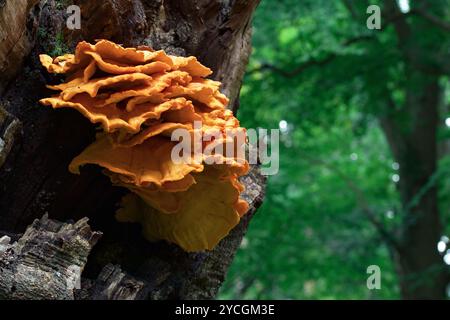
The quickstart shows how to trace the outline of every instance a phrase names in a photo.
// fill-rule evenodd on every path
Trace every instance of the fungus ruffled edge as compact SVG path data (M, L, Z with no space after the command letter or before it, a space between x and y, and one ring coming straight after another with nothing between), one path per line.
M101 167L114 185L126 188L131 192L122 199L121 206L116 215L117 221L141 223L145 238L152 241L163 239L178 245L187 251L212 250L222 238L226 236L248 210L248 204L239 197L244 188L238 178L248 172L249 166L245 159L227 158L221 155L201 155L201 162L174 163L171 158L171 152L175 144L170 138L171 131L182 128L191 134L195 132L194 121L203 121L202 133L216 130L222 137L204 144L204 147L227 143L226 131L231 130L245 134L231 111L226 109L228 98L220 92L220 82L206 79L212 72L194 57L178 57L148 48L125 48L108 40L100 40L94 45L83 41L78 44L74 53L54 58L44 54L40 55L41 62L48 72L66 74L67 82L47 87L60 93L51 97L42 99L40 103L55 108L72 108L78 111L92 122L100 124L105 132L97 134L96 140L71 162L68 170L79 175L81 165L94 164ZM210 164L210 158L218 158L222 164Z

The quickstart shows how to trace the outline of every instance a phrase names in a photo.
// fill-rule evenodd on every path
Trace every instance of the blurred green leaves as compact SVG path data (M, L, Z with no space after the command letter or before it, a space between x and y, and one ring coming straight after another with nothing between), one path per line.
M387 247L361 207L357 194L349 188L349 180L362 192L369 208L389 231L400 224L400 203L395 180L399 167L393 160L384 136L379 127L377 117L391 114L387 103L391 98L397 107L405 103L405 86L414 85L405 75L404 57L398 52L395 31L391 27L382 32L367 30L365 23L365 1L285 0L280 1L262 1L254 20L253 52L241 93L241 106L237 115L245 127L278 128L280 121L287 121L287 131L281 134L280 159L280 171L278 175L269 177L266 200L254 218L220 293L220 298L251 299L336 299L399 298L397 279ZM442 34L417 34L417 40L430 48L429 53L449 47ZM373 263L381 267L382 290L369 291L366 286L366 268ZM448 213L450 206L450 183L441 178L440 204ZM314 63L297 74L285 75L312 59L319 61L332 57L325 63ZM443 127L439 135L441 140L448 140L450 129ZM440 167L450 168L450 161L444 157ZM345 2L353 3L353 14L345 7ZM349 39L357 39L349 44Z
M396 278L386 249L372 226L357 205L355 196L344 181L336 174L336 170L342 171L345 175L360 185L369 197L370 203L378 203L375 209L386 224L393 224L395 216L389 219L385 213L397 210L395 185L390 178L394 171L383 139L377 127L371 126L361 140L354 140L351 125L343 121L330 128L315 127L307 139L300 131L291 134L297 137L291 147L283 146L279 175L270 177L265 203L252 221L244 246L238 253L222 291L221 298L249 298L326 299L347 298L351 299L375 297L380 298L391 298L397 296ZM367 290L365 269L372 264L378 264L382 270L383 291L375 292Z

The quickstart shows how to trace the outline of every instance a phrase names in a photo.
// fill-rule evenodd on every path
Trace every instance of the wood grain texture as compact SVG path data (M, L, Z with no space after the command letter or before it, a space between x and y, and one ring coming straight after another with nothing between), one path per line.
M63 300L74 299L74 291L72 290L75 285L78 270L82 270L87 261L88 254L97 241L101 234L91 230L87 223L87 218L80 220L76 223L72 224L61 223L50 219L45 215L43 218L35 220L27 229L23 236L16 242L9 244L4 242L0 251L0 299L58 299Z

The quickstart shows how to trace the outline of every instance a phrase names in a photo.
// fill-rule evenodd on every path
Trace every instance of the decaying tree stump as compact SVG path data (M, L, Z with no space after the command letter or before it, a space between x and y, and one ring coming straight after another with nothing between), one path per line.
M8 237L1 238L0 259L1 276L0 285L0 298L21 299L73 299L77 275L87 262L87 257L101 234L97 232L92 232L87 223L87 217L74 224L64 224L50 219L45 215L41 220L36 219L17 242L9 244Z
M216 295L251 218L263 200L265 181L256 165L243 180L247 188L243 196L251 205L251 209L238 226L211 252L188 254L176 246L163 242L151 243L144 240L137 225L115 222L114 215L118 201L125 191L112 186L96 167L86 167L80 176L69 174L67 167L72 158L81 152L94 138L94 130L89 122L74 110L55 110L38 105L38 99L50 95L44 84L56 80L42 69L37 59L39 53L63 53L73 49L79 40L109 39L125 45L145 45L179 55L194 55L214 71L213 78L223 82L223 92L230 97L230 106L236 113L238 106L238 94L250 51L250 20L259 0L108 0L104 1L84 0L74 1L81 9L81 30L66 29L66 10L71 1L0 0L0 70L2 74L0 85L0 231L0 258L0 299L191 299L212 298ZM73 282L74 270L83 270L80 288L68 289L67 284Z

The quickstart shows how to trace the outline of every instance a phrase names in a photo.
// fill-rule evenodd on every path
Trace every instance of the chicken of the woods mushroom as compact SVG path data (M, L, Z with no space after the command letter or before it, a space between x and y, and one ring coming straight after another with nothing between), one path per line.
M210 152L214 150L243 149L246 140L231 138L228 133L245 136L245 129L239 126L239 122L226 107L229 99L218 90L222 83L205 78L213 72L194 57L181 57L168 55L163 50L155 51L147 47L126 48L106 40L100 40L94 44L79 42L74 53L53 58L44 54L39 55L42 65L51 73L66 74L66 82L47 87L59 92L53 96L39 100L43 104L56 108L72 108L77 110L93 123L101 125L103 132L97 134L96 140L71 161L69 168L71 172L79 174L81 165L92 164L100 166L114 185L126 188L130 191L121 201L120 207L116 213L116 220L123 222L136 222L141 223L144 237L151 241L163 239L178 245L187 251L211 250L226 236L248 210L248 203L239 197L244 188L237 178L248 173L249 163L236 152ZM193 137L197 135L214 137L206 141L202 140L199 152L188 154L189 161L175 162L172 158L172 152L178 143L171 138L172 133L180 128Z

